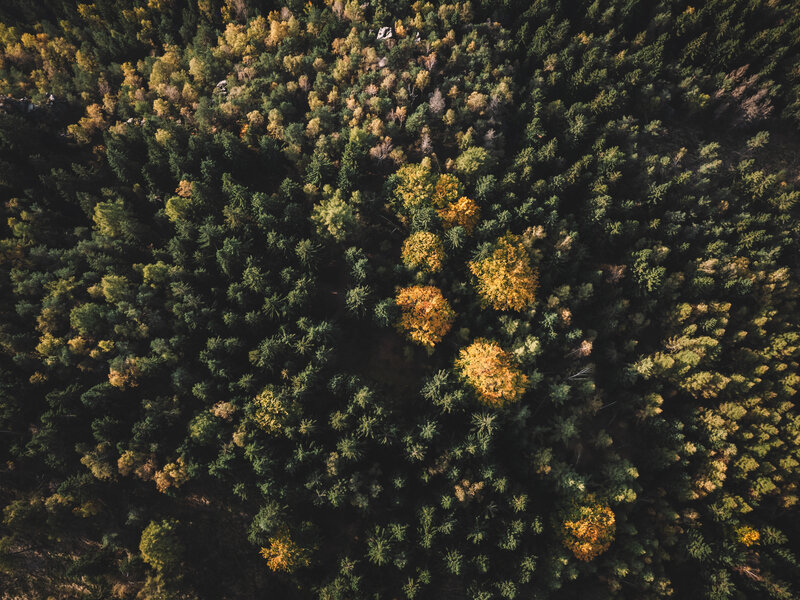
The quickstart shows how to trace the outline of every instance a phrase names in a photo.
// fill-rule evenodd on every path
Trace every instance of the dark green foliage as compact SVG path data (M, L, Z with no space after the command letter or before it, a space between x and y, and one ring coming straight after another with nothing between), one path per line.
M249 599L534 598L793 598L800 589L798 505L800 478L800 261L800 164L796 158L800 108L800 12L794 2L686 1L502 2L287 2L287 7L260 0L7 1L0 4L0 422L0 590L11 598ZM467 263L485 258L505 234L517 236L539 275L535 303L516 312L482 307ZM481 403L454 364L461 350L480 337L496 342L525 375L522 399L498 409ZM433 349L413 346L397 331L399 287L436 286L457 313L451 330ZM404 164L421 164L431 190L440 173L452 174L481 211L476 228L449 224L428 198L407 197L407 211L395 213ZM401 266L402 242L421 230L442 240L444 268L432 274ZM586 514L614 514L613 542L599 554L574 549L588 528L565 518Z

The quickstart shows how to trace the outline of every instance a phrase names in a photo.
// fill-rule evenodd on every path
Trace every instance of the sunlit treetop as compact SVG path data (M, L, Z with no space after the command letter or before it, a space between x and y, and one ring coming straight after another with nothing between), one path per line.
M531 264L530 256L518 236L508 234L498 240L492 253L484 259L470 262L469 267L477 282L477 291L484 305L489 305L499 310L523 311L533 304L538 283L538 272Z
M261 548L260 553L267 561L267 567L271 570L277 572L284 572L291 573L302 567L308 566L310 562L309 552L301 547L294 541L286 530L282 530L269 539L269 546Z
M432 286L412 286L401 289L397 296L396 301L401 310L401 315L397 328L412 341L419 344L432 347L442 339L451 328L455 317L455 313L439 288Z
M283 429L284 425L290 414L290 409L275 391L270 388L265 388L261 393L256 396L253 402L253 408L252 419L259 429L271 434L278 433Z
M528 383L528 377L521 372L512 355L504 350L500 345L493 341L485 339L477 339L469 346L461 350L455 364L457 369L478 395L481 400L487 404L498 407L517 401L525 391Z
M456 226L460 226L464 228L468 234L471 233L480 221L480 208L474 200L462 196L457 200L448 204L443 208L436 210L442 220L443 228L448 229Z
M435 186L434 193L432 199L433 204L437 209L441 209L456 201L462 194L461 184L456 176L451 174L443 174L438 177Z
M418 164L410 164L402 167L397 171L398 184L395 190L395 195L404 209L410 209L430 202L434 194L435 188L435 179L428 165L424 163Z
M410 267L433 273L437 272L441 270L445 259L444 249L441 240L436 234L428 232L415 232L408 237L403 244L402 253L403 262Z
M565 516L562 526L563 544L572 551L576 558L583 561L589 561L608 550L614 538L616 529L614 513L609 506L601 502L596 501L594 497L590 495L585 503L573 505Z
M736 531L737 539L743 546L749 547L760 544L760 532L752 527L746 525L739 527Z
M163 520L158 522L151 521L141 534L139 549L144 561L159 572L169 571L175 569L181 561L183 549L178 532L178 525L176 520Z

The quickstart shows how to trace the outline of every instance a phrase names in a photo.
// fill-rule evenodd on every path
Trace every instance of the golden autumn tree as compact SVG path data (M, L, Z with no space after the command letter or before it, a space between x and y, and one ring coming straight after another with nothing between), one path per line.
M308 566L310 562L309 552L298 545L291 537L287 529L283 529L269 539L269 546L261 548L260 553L267 561L268 568L273 571L292 572L301 567Z
M480 219L480 208L474 200L463 196L455 201L448 204L442 208L437 209L438 214L442 220L443 225L446 230L456 226L461 226L470 234L477 225Z
M156 485L157 490L162 493L166 492L170 487L179 487L184 483L189 480L188 466L183 457L179 456L176 461L165 464L161 470L155 472L153 479Z
M455 313L439 288L432 286L412 286L401 289L397 295L396 302L401 310L401 315L398 325L398 329L416 343L432 347L441 340L451 328L455 317Z
M528 384L528 378L520 370L513 359L512 355L504 350L495 342L485 339L477 339L469 346L461 350L455 364L463 377L475 390L482 401L490 405L499 407L505 404L517 401L523 394Z
M743 546L749 547L760 544L760 532L757 530L747 525L737 528L736 533L737 539Z
M442 209L454 202L462 195L462 188L457 176L450 174L443 174L438 177L435 185L432 200L434 206L438 209Z
M432 173L428 162L424 161L421 163L402 166L397 172L398 183L395 189L395 197L401 218L405 218L412 209L423 206L433 207L441 218L445 229L462 225L470 234L480 220L480 210L476 202L463 194L463 187L458 177L449 173L438 175Z
M410 267L433 273L441 270L445 257L444 249L440 238L434 233L422 231L411 234L404 242L401 255L404 263Z
M596 500L594 496L590 494L585 503L572 505L564 517L562 525L563 544L572 551L576 558L583 561L589 561L606 551L613 541L616 529L614 513L609 506Z
M533 303L538 285L538 272L531 264L529 254L517 235L508 234L499 239L493 252L486 258L468 263L470 270L477 280L477 290L484 305L490 305L499 310L523 311Z

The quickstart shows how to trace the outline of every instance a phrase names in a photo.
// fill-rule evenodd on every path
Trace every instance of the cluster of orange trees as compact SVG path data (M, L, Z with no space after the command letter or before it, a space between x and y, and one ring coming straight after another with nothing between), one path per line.
M495 241L488 255L468 262L468 268L472 275L475 292L482 306L500 311L524 312L534 305L538 283L538 270L532 263L529 250L518 236L509 233ZM397 212L403 221L409 222L415 210L432 206L439 216L441 227L445 230L458 226L470 234L479 222L480 209L475 201L463 195L463 187L458 177L452 173L434 174L426 162L402 167L397 174L398 183L395 191ZM474 390L481 401L497 407L518 400L526 388L527 378L519 369L512 355L495 342L479 338L460 352L455 364L464 379ZM397 327L413 342L432 348L451 330L457 314L436 285L414 285L398 289L396 300L401 312ZM440 235L434 231L418 230L410 234L402 245L402 260L406 266L420 275L429 277L441 272L447 260Z

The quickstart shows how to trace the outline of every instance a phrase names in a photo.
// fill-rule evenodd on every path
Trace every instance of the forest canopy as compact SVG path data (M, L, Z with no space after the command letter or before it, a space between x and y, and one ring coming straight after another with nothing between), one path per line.
M0 12L0 600L503 599L789 599L800 596L800 141L800 7L794 2L727 0L478 0L453 2L322 0L2 0Z

